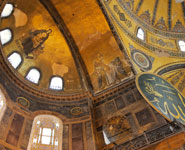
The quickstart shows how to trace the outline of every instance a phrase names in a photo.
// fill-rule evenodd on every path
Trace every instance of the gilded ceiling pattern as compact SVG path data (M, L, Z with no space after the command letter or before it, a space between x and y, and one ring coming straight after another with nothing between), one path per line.
M132 11L140 18L146 23L160 30L164 30L169 31L183 33L181 32L185 32L185 26L184 28L185 23L183 17L184 19L184 13L185 11L184 6L184 2L180 3L177 3L173 0L160 0L150 1L138 0L134 0L133 4L134 3ZM128 0L128 3L131 3L133 0Z
M13 13L8 17L2 18L1 25L1 30L8 28L11 30L13 36L10 42L3 46L3 53L5 60L14 52L20 54L23 61L19 67L15 70L12 67L11 69L16 75L18 77L23 80L31 68L36 68L42 74L37 85L25 80L25 83L39 90L48 91L54 94L71 94L87 91L87 89L91 89L96 93L111 87L119 83L132 77L133 75L130 64L124 53L120 48L113 35L102 12L97 3L93 2L87 2L93 7L88 11L84 2L72 2L69 7L66 1L50 0L46 1L40 0L35 0L31 2L23 2L20 0L12 1L14 8ZM63 78L64 84L64 89L61 91L54 91L49 90L50 79L54 76L58 76ZM128 27L132 27L131 20L124 19L124 15L120 14L118 9L118 13ZM71 9L72 7L77 9ZM9 65L8 60L6 60Z
M22 126L26 130L31 130L31 122L25 125L24 116L21 122L16 118L21 118L20 114L24 112L25 120L28 113L30 118L35 115L41 113L51 113L61 118L64 122L64 131L63 148L67 149L72 146L72 149L82 147L85 149L91 144L90 150L95 137L97 149L99 145L103 148L104 143L101 144L103 130L111 142L117 142L117 149L138 149L160 140L162 134L163 138L177 132L174 127L169 124L156 129L166 121L150 108L138 91L135 85L134 77L141 72L156 72L174 85L179 91L185 95L185 63L183 62L185 55L177 44L179 40L185 40L184 3L175 3L175 0L94 0L32 0L28 1L20 0L11 0L14 5L14 10L10 17L2 18L0 28L2 30L6 28L10 29L13 36L11 41L2 46L2 53L0 53L0 85L5 92L6 96L14 102L8 110L14 115L5 115L3 121L10 117L15 122L18 120L19 125L13 124L4 124L4 127L13 128L13 135L18 127ZM64 82L64 91L56 91L49 89L49 83L52 76L61 76ZM26 80L25 76L30 68L37 68L41 73L39 84L34 84ZM19 67L14 69L7 58L14 52L19 53L23 61ZM138 38L137 32L140 27L144 32L144 40ZM19 130L21 139L25 142L29 142L29 135L27 131L27 138L23 138L23 131ZM93 119L94 125L94 131L97 130L96 134L91 133L91 119ZM5 141L10 144L12 137ZM177 7L180 11L176 14ZM169 63L174 64L172 68ZM86 124L87 119L90 124ZM0 136L4 136L3 131ZM81 138L81 143L77 140ZM165 6L163 11L162 6ZM77 133L79 138L76 138Z
M173 85L182 93L185 95L185 69L176 69L178 70L171 71L164 74L162 76Z
M163 1L155 0L151 1L137 0L111 0L105 1L101 0L101 2L104 7L105 12L109 19L112 24L112 26L116 31L120 39L123 44L128 55L137 73L138 72L148 71L152 72L158 68L166 65L170 63L179 62L183 60L185 56L183 52L180 51L178 43L178 40L184 40L185 36L183 29L185 25L184 18L184 3L174 3L174 0L169 4L167 0ZM144 40L139 39L136 35L139 27L144 30ZM127 25L125 20L132 20L132 26ZM178 13L176 13L176 8L179 8ZM165 9L161 8L164 6L167 8ZM156 28L161 26L161 29ZM171 12L167 11L170 9ZM168 27L171 26L171 29ZM168 22L170 19L170 23Z
M1 29L10 28L13 34L12 41L3 47L3 54L6 59L11 53L15 51L21 54L23 61L22 65L16 70L19 72L18 76L22 75L24 77L27 73L29 69L33 67L38 68L41 73L41 78L39 84L40 88L48 89L50 80L52 76L59 76L63 78L65 87L63 92L65 93L78 92L82 91L83 87L81 83L80 79L75 63L71 54L70 49L63 35L57 27L52 18L47 11L38 0L36 0L25 2L19 0L12 4L15 6L13 14L10 17L1 19Z
M38 68L41 73L41 78L38 85L33 85L33 88L48 90L50 80L52 76L61 76L64 80L64 90L60 93L78 93L89 89L96 93L111 87L123 81L130 79L133 75L130 62L127 57L128 56L131 61L136 72L150 71L151 72L164 65L178 61L185 57L184 53L180 52L177 41L184 38L183 30L184 26L184 19L182 19L184 14L184 3L176 3L166 0L162 3L168 6L167 10L162 13L161 5L161 1L157 0L150 3L142 0L114 0L102 1L105 10L120 39L116 41L110 29L106 20L97 3L93 2L86 2L93 7L87 10L84 1L79 2L75 1L69 3L72 5L68 5L69 2L57 0L49 0L46 2L42 0L34 0L34 3L29 2L29 7L19 0L14 3L14 9L13 14L9 17L2 19L1 25L1 29L9 28L13 34L12 40L7 44L3 46L3 54L5 58L15 51L21 54L23 62L17 69L18 73L14 71L19 78L24 79L30 68ZM145 39L141 40L137 38L136 33L139 26L144 29ZM175 13L174 6L178 6L180 10L182 9L172 22L169 17L173 17ZM117 44L121 41L123 48ZM24 81L30 85L32 84L27 81ZM157 33L162 36L156 36ZM166 12L169 15L166 17ZM67 35L69 38L65 39ZM159 27L161 31L157 29Z
M91 82L95 93L99 92L123 81L133 76L130 65L124 55L121 51L106 21L106 20L97 3L93 1L88 1L88 2L84 0L80 1L71 1L73 0L68 1L52 0L52 2L60 15L64 21L76 44L79 52L87 70L87 72L90 77ZM86 6L86 2L91 8L87 9ZM127 22L129 26L129 22L127 21ZM70 5L67 4L70 3Z

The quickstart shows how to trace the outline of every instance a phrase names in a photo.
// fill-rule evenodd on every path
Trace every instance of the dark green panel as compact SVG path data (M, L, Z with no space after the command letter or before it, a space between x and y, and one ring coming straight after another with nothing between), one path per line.
M138 88L140 92L144 97L147 102L157 111L160 113L169 120L174 121L172 120L176 120L178 121L185 125L185 99L180 92L164 79L156 75L148 73L142 73L144 74L140 74L136 79L137 88Z

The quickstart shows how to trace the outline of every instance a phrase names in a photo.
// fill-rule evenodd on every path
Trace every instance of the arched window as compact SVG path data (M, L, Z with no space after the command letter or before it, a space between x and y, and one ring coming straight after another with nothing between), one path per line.
M9 42L12 38L12 33L10 29L5 29L1 31L0 32L0 36L1 44L4 45Z
M63 88L63 81L61 77L52 77L50 83L50 89L57 90L62 90Z
M6 109L5 97L2 91L1 90L0 88L0 122L2 118Z
M105 144L107 145L111 143L107 136L105 132L103 130L103 135Z
M54 116L50 115L38 115L34 120L33 124L30 138L28 148L28 150L36 150L34 149L41 150L45 149L52 150L62 150L62 141L63 125L62 121L58 118Z
M178 41L178 42L180 49L180 50L184 52L185 50L185 41L181 40Z
M33 68L31 69L30 69L26 77L26 79L30 81L31 82L36 83L34 84L38 84L40 77L40 71L39 73L38 69Z
M143 29L139 27L137 31L137 37L142 40L146 39L145 38L145 34Z
M1 18L8 17L10 16L13 11L14 8L12 4L6 4L4 8L3 9L2 13L1 14Z
M22 62L22 58L20 54L16 52L13 52L8 58L8 60L13 67L14 68L16 69L21 63Z

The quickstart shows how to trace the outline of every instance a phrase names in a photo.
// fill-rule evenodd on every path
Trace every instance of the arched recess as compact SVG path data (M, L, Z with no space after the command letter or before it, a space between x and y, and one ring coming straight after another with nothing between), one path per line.
M19 53L14 51L14 52L9 55L8 58L7 58L13 68L16 69L20 66L23 61L21 54L19 54Z
M36 68L31 68L27 74L26 77L26 79L35 84L38 84L40 79L41 73L40 75L40 71Z
M105 144L107 145L111 143L107 136L105 132L103 130L103 135Z
M62 150L62 144L63 126L63 122L58 118L52 115L48 115L44 114L46 115L40 115L36 116L33 122L32 130L31 133L28 146L28 150L36 150L34 149L40 150L44 149L53 150Z
M0 122L2 118L6 109L6 100L4 95L1 89L0 90Z
M178 43L178 45L181 51L184 52L185 52L185 41L183 40L179 40Z
M2 45L4 45L8 43L12 40L13 35L12 31L8 28L6 28L0 31L0 41Z
M3 11L1 13L1 18L5 18L10 16L12 13L14 9L14 8L13 4L9 3L7 3L3 9Z
M143 29L139 27L137 31L137 37L142 40L145 40L145 33Z
M53 76L50 81L50 85L49 88L53 90L63 90L63 81L62 77L57 76Z

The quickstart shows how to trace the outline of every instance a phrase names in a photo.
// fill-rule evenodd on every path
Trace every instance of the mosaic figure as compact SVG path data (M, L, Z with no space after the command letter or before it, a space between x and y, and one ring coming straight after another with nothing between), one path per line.
M50 34L51 34L52 30L50 29L46 30L38 30L30 31L28 35L29 36L23 36L21 40L18 40L16 41L18 45L23 51L26 56L26 58L32 59L38 55L43 52L44 46L44 42L48 39Z
M116 81L120 81L120 75L124 75L126 76L127 74L119 57L117 57L108 64L105 64L104 61L103 56L102 54L98 54L95 61L94 62L94 66L93 79L95 83L95 88L103 88L108 85L110 85L116 82Z

